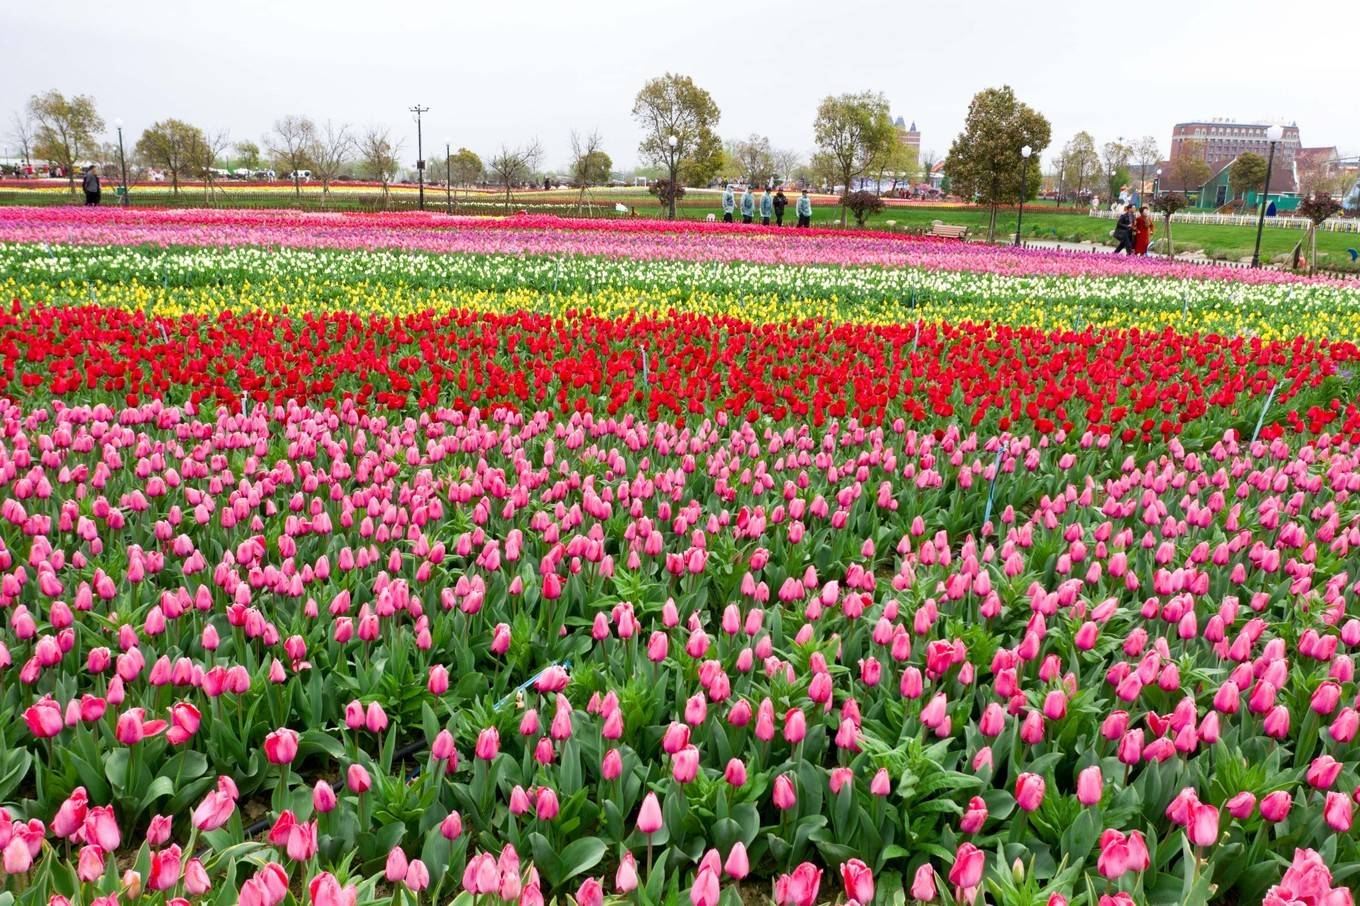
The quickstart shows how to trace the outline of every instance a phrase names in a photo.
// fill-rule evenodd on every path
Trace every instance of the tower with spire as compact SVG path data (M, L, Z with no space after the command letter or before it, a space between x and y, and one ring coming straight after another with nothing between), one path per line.
M914 120L908 127L903 117L898 116L894 122L899 141L910 148L919 156L921 141L921 135Z

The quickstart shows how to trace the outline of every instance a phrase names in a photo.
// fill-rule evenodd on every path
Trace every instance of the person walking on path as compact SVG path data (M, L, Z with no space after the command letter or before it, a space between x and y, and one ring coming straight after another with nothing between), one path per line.
M1124 252L1132 256L1134 247L1134 217L1132 205L1126 205L1122 213L1119 217L1113 233L1114 237L1117 241L1116 254Z
M85 198L85 206L98 206L100 203L101 189L99 177L95 165L89 165L85 170L82 179L82 187Z
M761 222L763 226L769 226L771 217L773 216L773 201L772 196L767 186L762 195L760 203Z
M1153 220L1148 214L1146 206L1140 208L1134 224L1134 248L1133 253L1139 256L1147 256L1155 226Z
M787 205L787 199L781 188L776 193L772 202L775 219L777 226L782 226L784 212Z
M732 223L735 209L735 198L730 184L725 186L724 192L722 198L723 222L728 223Z
M796 204L797 224L797 228L809 228L812 211L812 207L808 191L804 189Z
M755 212L755 200L753 195L749 186L744 189L741 201L742 222L745 224L752 224Z

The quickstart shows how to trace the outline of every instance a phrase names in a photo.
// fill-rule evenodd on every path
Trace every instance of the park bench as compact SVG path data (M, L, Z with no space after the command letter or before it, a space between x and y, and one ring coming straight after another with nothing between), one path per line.
M961 240L965 238L968 230L967 226L962 226L945 224L937 220L932 223L931 229L928 235L936 237L959 239Z

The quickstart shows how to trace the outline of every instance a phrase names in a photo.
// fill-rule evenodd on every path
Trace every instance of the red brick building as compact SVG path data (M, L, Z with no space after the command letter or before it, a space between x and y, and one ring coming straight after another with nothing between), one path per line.
M1217 170L1248 151L1266 157L1270 147L1265 134L1271 123L1240 123L1220 118L1211 120L1180 123L1173 127L1170 156L1174 159L1190 150L1202 157L1212 170ZM1291 166L1296 153L1301 146L1299 129L1296 124L1283 126L1283 137L1276 150L1276 163Z

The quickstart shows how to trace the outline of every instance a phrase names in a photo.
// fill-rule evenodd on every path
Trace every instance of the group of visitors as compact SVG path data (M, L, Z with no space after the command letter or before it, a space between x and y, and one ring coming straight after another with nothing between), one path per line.
M749 186L744 188L740 201L742 224L752 224L758 209L762 225L769 226L773 216L776 226L782 226L788 200L781 187L772 194L768 185L758 200ZM797 228L810 228L812 208L809 192L805 188L796 202ZM722 196L723 221L732 224L738 205L732 186L727 185Z
M1154 224L1146 206L1137 209L1131 204L1126 204L1118 219L1113 235L1117 242L1115 253L1125 252L1129 255L1146 256L1151 242L1151 237L1154 230Z

